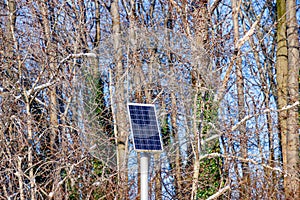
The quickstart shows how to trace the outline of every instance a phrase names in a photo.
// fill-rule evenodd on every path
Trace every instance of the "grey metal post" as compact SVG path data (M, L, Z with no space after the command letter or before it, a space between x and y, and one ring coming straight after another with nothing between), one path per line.
M141 153L140 171L141 175L141 200L148 200L148 171L149 157L147 153Z

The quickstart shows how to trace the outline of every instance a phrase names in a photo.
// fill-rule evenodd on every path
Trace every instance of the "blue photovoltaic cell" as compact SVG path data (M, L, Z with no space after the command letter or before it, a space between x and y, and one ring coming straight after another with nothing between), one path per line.
M131 103L129 104L128 105L128 109L130 118L131 130L133 134L134 146L135 150L138 151L162 151L162 145L161 141L160 134L156 117L154 105L146 104L135 104Z

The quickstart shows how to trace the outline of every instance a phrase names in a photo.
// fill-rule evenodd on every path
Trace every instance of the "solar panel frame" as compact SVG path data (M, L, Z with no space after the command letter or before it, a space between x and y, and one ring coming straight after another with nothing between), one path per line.
M162 152L163 148L161 134L157 118L155 105L151 104L129 103L128 102L127 107L129 116L130 128L132 135L134 150L138 152ZM131 108L130 110L130 105L136 108L133 110L137 112L133 113ZM149 137L149 133L153 135Z

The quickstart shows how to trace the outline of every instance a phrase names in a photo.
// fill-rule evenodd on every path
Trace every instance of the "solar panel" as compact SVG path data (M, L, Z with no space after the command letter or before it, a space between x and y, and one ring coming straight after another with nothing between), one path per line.
M128 103L128 109L130 122L131 130L133 137L134 149L137 151L161 151L163 150L160 133L156 116L155 106L151 104L146 104Z

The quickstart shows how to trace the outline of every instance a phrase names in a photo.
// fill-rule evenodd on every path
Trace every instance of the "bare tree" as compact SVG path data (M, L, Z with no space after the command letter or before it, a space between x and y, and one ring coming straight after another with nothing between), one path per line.
M294 198L298 196L299 168L298 105L299 47L295 2L289 1L239 1L173 0L169 1L145 0L119 0L37 1L0 1L0 158L0 197L4 199L139 199L138 153L134 152L129 132L126 102L152 103L156 105L165 152L150 156L149 190L150 196L156 199Z

